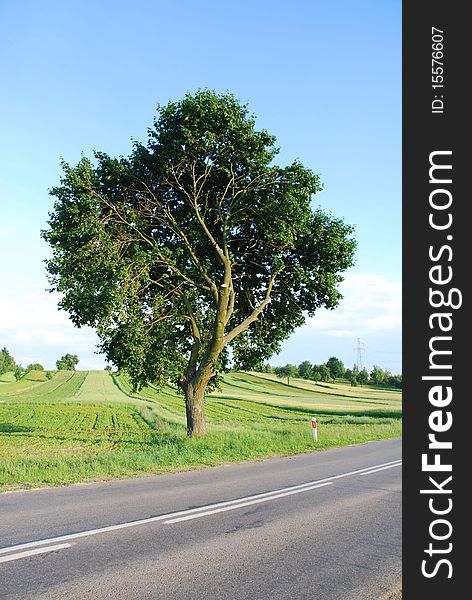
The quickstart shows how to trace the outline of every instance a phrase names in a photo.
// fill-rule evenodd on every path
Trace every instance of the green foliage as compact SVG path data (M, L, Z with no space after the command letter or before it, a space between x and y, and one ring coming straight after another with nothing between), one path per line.
M339 358L335 357L330 357L326 364L330 372L331 377L334 379L344 377L346 369L343 363Z
M7 372L14 372L16 368L16 363L13 357L5 346L4 348L0 350L0 375Z
M385 383L386 375L385 371L378 366L374 366L370 374L370 378L371 382L375 385L381 385Z
M314 376L318 381L329 382L332 378L330 370L326 363L324 363L320 365L313 365L313 372Z
M387 385L391 387L393 387L401 389L402 387L402 375L400 374L394 374L388 373L387 381Z
M290 377L296 377L298 374L298 370L297 366L290 364L280 367L275 367L274 371L278 377L283 378L287 378L287 383L290 384Z
M351 369L345 367L341 360L335 357L331 357L327 362L320 365L312 364L308 361L303 361L298 367L298 376L307 380L327 382L334 382L335 379L342 378L350 382L353 387L359 385L366 385L370 383L374 385L402 389L402 374L392 374L388 370L384 370L377 366L374 367L370 375L364 367L360 372L357 364ZM280 372L280 367L271 368L268 364L260 372L275 373ZM292 373L291 376L297 376ZM284 377L287 375L280 375Z
M57 370L70 370L74 371L77 364L78 364L79 360L77 355L72 355L68 353L55 362L56 364Z
M349 380L348 381L352 380L355 376L353 370L349 368L346 368L344 375L345 379Z
M273 135L255 128L255 117L232 95L203 90L160 108L146 144L136 142L129 158L113 158L102 152L95 153L95 163L84 157L75 167L64 163L61 184L50 191L56 199L47 230L42 234L54 250L48 268L52 289L62 293L61 308L69 312L73 323L95 327L108 360L130 375L137 389L151 382L161 387L172 381L184 388L207 373L211 385L227 363L227 350L230 346L236 367L261 368L265 360L280 349L280 343L320 307L335 308L341 297L336 285L343 280L340 273L352 265L355 245L350 225L311 206L312 196L321 190L320 178L298 161L284 168L273 164L278 151Z
M54 376L52 372L50 371L46 371L46 378L49 380L51 380L53 377Z
M27 372L35 370L38 371L44 371L44 366L39 363L30 363L26 368L26 370Z
M362 385L364 385L368 383L369 381L369 375L366 369L364 367L357 375L357 381Z
M395 375L391 373L387 370L383 370L380 366L374 366L370 374L370 382L375 385L382 386L386 386L400 388L402 387L402 375Z
M305 379L311 379L313 376L313 369L311 363L308 361L303 361L299 366L298 368L298 372L299 376Z
M18 381L24 376L26 372L24 368L19 365L15 368L14 374L16 381Z

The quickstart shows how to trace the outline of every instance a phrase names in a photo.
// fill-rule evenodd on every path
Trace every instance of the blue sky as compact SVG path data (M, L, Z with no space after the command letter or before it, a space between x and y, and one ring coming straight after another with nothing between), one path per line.
M377 364L398 372L401 368L401 1L311 1L169 2L138 0L133 2L80 0L66 2L25 0L20 3L4 3L0 10L0 52L3 59L0 104L0 252L3 259L0 292L0 346L7 346L19 362L39 361L51 369L57 358L66 352L79 353L79 368L103 367L104 360L92 352L95 341L92 331L74 329L65 315L56 311L57 298L45 291L47 285L42 260L48 256L48 248L39 236L53 202L47 190L59 181L61 157L72 163L96 149L123 156L131 150L131 138L144 140L157 106L203 86L233 93L250 107L261 127L276 135L281 151L277 162L285 164L297 158L320 175L325 187L314 203L354 224L359 245L356 265L347 274L342 289L346 297L336 311L322 311L291 337L271 363L323 362L334 354L352 366L358 337L365 343L364 361L368 367Z

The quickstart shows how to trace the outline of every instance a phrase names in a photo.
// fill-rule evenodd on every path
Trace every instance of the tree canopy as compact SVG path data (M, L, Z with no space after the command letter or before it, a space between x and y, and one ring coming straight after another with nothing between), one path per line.
M275 368L275 372L278 377L283 378L287 378L288 386L290 383L290 377L294 377L298 376L299 372L297 366L292 364L287 364L287 365Z
M58 360L56 362L56 368L59 370L75 370L76 366L79 362L78 356L68 353L63 356Z
M16 381L18 381L25 375L26 371L21 365L17 365L15 369L14 374Z
M14 372L17 366L15 360L11 354L6 347L5 347L0 350L0 375L7 372Z
M299 376L306 379L310 379L313 375L313 371L311 363L309 361L305 360L298 367L298 372Z
M330 370L326 363L318 365L314 364L312 368L313 370L313 375L314 379L320 381L327 382L332 378Z
M31 363L26 367L26 371L28 372L34 370L40 371L44 371L44 368L42 364L38 363Z
M339 378L344 376L346 370L344 364L339 358L335 357L330 357L326 364L329 369L332 378L334 379Z
M146 144L135 142L130 157L114 158L96 151L94 162L84 156L75 167L64 162L61 184L50 191L56 199L47 230L42 233L54 251L48 267L52 289L63 293L60 307L69 312L74 324L96 327L106 359L128 373L136 386L175 382L186 395L188 434L204 434L203 396L228 361L228 348L232 348L232 358L242 369L257 366L280 349L280 343L320 307L335 308L341 297L336 285L342 280L340 273L353 264L354 242L351 225L310 205L313 195L321 190L320 177L297 161L283 168L273 163L278 152L274 137L264 130L256 130L254 115L232 95L202 90L159 108Z

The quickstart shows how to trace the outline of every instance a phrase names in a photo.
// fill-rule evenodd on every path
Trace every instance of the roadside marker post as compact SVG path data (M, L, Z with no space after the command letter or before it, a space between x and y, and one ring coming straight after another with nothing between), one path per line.
M316 417L312 417L312 432L314 441L317 442L318 440L318 434Z

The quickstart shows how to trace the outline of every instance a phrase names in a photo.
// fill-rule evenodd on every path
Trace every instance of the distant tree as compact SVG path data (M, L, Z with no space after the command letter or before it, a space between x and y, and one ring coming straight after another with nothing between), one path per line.
M64 163L61 184L51 190L56 200L44 237L54 250L48 265L51 288L62 293L60 307L69 312L75 325L90 325L96 329L104 352L111 363L128 372L137 388L150 382L160 386L173 381L185 396L188 435L205 434L204 397L210 386L214 385L230 348L235 363L250 370L279 350L281 342L320 308L335 308L341 297L337 287L342 280L341 272L352 265L355 246L350 225L312 206L314 194L321 190L320 177L297 161L286 167L277 166L274 161L279 150L269 132L256 129L254 116L231 94L219 94L210 90L202 90L160 107L146 144L135 143L130 157L113 158L102 152L96 153L94 162L84 157L75 167Z
M263 372L268 373L272 373L273 371L273 370L270 364L268 364L268 363L264 365Z
M330 371L331 377L334 379L339 378L344 376L345 371L345 367L343 363L339 358L335 357L330 357L326 364Z
M26 372L24 368L19 365L15 368L14 374L16 381L18 381L24 376Z
M402 386L402 375L400 374L392 375L394 374L389 374L389 376L386 382L386 384L392 387L400 388L401 390Z
M276 375L281 378L287 378L287 383L290 384L290 377L296 377L298 374L298 369L296 365L291 364L287 364L287 365L280 367L276 367L275 370Z
M358 365L354 365L352 369L347 368L344 377L349 381L351 386L355 387L358 386L359 382L359 370L357 366Z
M111 371L112 369L113 368L109 365L106 365L104 369L106 371Z
M77 355L72 355L68 353L56 361L56 366L58 370L74 370L79 361Z
M358 374L356 378L359 384L364 385L368 383L369 381L369 375L366 369L364 367Z
M50 371L46 371L46 377L49 381L50 380L53 378L53 373Z
M386 369L382 372L384 373L383 380L382 384L380 385L388 386L390 381L392 377L392 373L387 369Z
M303 361L298 367L298 372L299 376L305 379L311 379L313 375L313 371L311 363L308 361Z
M39 363L31 363L26 367L26 371L28 372L34 370L40 371L44 371L44 366Z
M398 374L394 376L396 380L396 387L402 388L402 374Z
M383 370L379 367L374 367L375 371L374 377L375 379L376 385L380 385L388 387L402 388L402 374L394 374L387 370Z
M313 365L313 371L316 380L326 382L330 381L332 379L330 370L329 370L328 366L324 363L320 365Z
M370 374L370 382L374 384L375 385L382 385L385 381L385 373L383 369L378 366L374 365L374 366Z
M0 375L7 372L14 372L17 366L15 361L13 357L5 346L0 352Z

